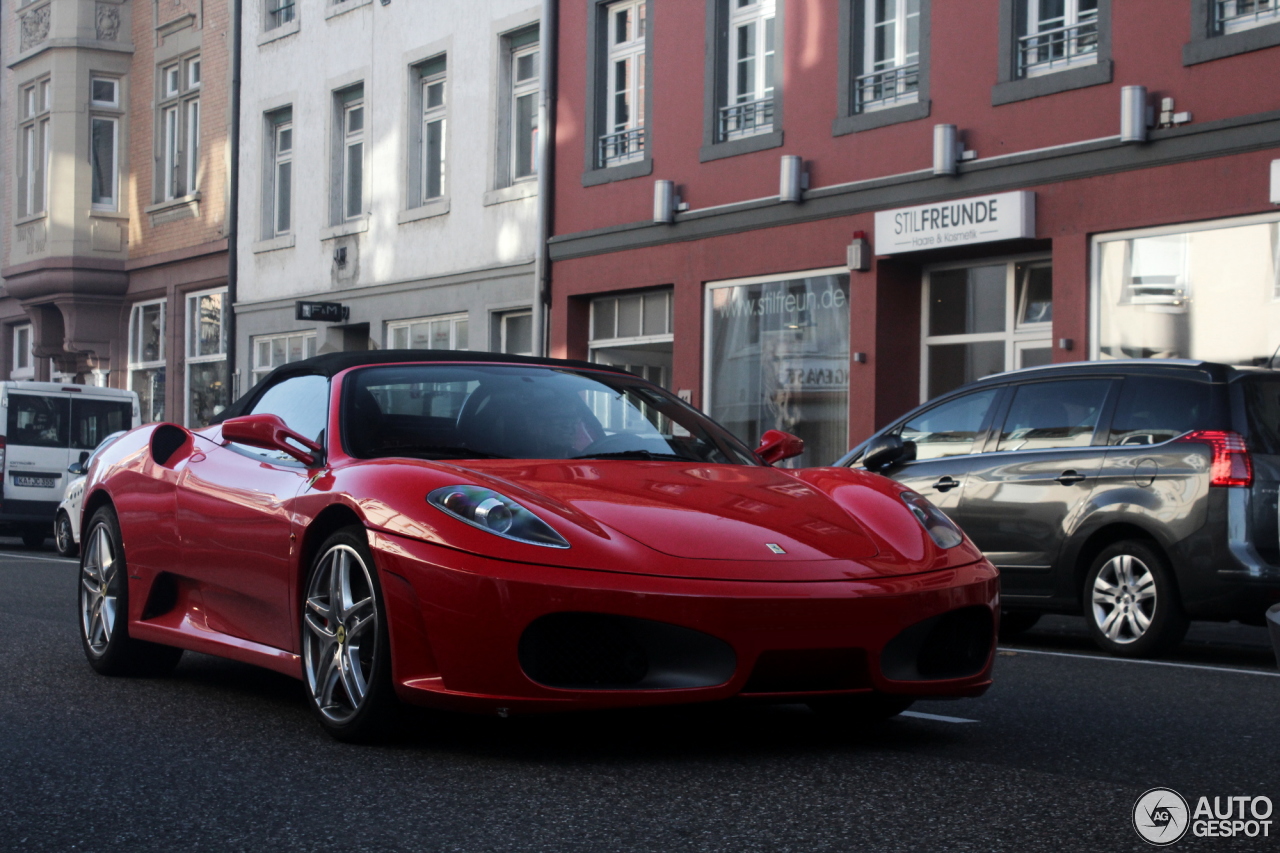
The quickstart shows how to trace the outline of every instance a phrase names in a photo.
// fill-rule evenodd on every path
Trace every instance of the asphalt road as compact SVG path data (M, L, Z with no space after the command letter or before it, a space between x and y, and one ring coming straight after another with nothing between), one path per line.
M828 723L801 706L728 706L503 720L423 712L411 716L399 741L380 747L352 747L328 740L309 716L299 682L252 667L188 653L172 678L111 680L94 674L83 660L74 620L76 563L0 544L0 850L115 851L592 851L734 851L1149 850L1130 825L1134 802L1148 788L1169 786L1188 798L1266 795L1280 805L1280 674L1261 628L1197 624L1179 653L1162 664L1115 661L1095 654L1078 619L1051 618L998 657L994 688L980 699L916 704L911 713L866 732ZM1280 809L1267 839L1185 837L1173 850L1276 850Z

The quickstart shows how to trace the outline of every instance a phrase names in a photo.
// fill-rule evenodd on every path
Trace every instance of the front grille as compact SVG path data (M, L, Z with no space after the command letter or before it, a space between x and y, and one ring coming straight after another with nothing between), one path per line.
M805 649L771 650L762 652L742 693L806 693L869 688L871 684L868 669L866 652L859 648Z
M994 624L990 609L984 606L971 606L947 612L922 621L903 630L887 644L881 654L881 669L886 678L897 680L938 680L968 677L981 672L990 658L994 639Z

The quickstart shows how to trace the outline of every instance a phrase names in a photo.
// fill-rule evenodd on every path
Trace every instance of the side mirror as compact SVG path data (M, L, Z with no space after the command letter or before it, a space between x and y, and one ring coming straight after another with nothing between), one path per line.
M782 431L770 429L762 435L760 443L755 452L759 459L769 465L800 455L804 450L804 441L796 436Z
M906 444L899 435L892 434L886 434L873 439L867 446L863 459L863 465L867 470L878 473L899 461L904 461L908 453Z
M81 461L70 464L67 469L68 473L78 476L85 476L88 470L84 462Z
M315 466L323 453L323 446L289 429L279 416L272 414L257 414L228 419L222 423L222 436L225 440L251 446L282 451L309 466Z

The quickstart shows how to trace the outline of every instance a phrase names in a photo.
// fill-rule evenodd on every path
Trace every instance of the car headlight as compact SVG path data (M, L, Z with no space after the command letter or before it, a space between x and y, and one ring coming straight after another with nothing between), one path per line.
M487 488L465 485L438 488L427 495L427 502L451 516L480 529L508 539L545 547L568 548L570 544L548 524L513 500Z
M963 540L963 535L959 529L946 515L923 496L914 492L902 492L901 497L911 511L938 547L948 549L960 544Z

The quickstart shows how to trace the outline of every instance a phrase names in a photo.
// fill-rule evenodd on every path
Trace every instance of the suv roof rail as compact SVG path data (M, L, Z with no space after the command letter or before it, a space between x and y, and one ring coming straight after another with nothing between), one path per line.
M1104 360L1085 360L1057 363L1017 369L989 375L976 380L975 383L1048 370L1094 369L1115 367L1138 366L1154 367L1167 366L1203 368L1214 366L1216 363L1203 360L1187 359L1108 359ZM1230 367L1237 367L1232 365L1224 365Z

